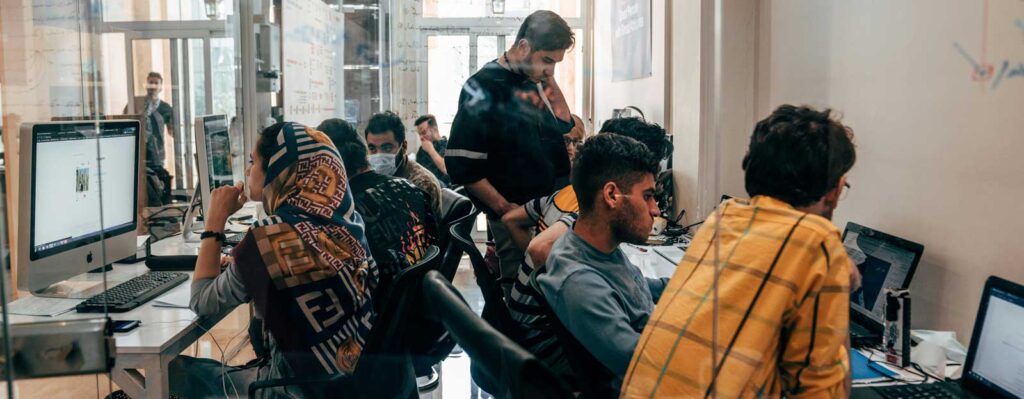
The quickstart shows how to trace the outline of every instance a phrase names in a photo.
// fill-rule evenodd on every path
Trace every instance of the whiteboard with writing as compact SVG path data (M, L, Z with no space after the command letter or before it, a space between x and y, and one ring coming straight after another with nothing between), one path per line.
M343 58L344 50L343 27L344 19L342 14L328 6L320 0L285 0L282 7L283 95L284 120L315 126L325 119L344 117L344 77Z
M1020 259L1021 230L1024 225L1024 105L1024 0L986 0L824 1L773 1L761 16L758 118L763 118L778 104L808 104L835 109L854 132L858 159L848 176L853 188L837 208L834 221L841 228L849 220L924 244L926 250L911 284L914 327L956 331L963 340L970 334L985 278L993 274L1024 283L1024 265ZM748 147L743 144L730 147L737 164ZM747 142L750 134L749 130L736 132L738 144ZM742 187L742 174L736 172L732 186Z

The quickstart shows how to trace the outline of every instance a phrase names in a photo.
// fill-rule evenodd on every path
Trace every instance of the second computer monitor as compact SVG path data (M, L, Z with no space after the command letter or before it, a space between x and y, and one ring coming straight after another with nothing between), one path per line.
M851 294L851 317L859 322L881 326L884 319L885 289L908 289L910 283L924 250L922 245L851 222L847 224L843 237L844 246L850 258L859 270L862 277L861 287Z
M219 187L234 184L235 178L228 120L225 115L198 116L195 121L196 130L196 147L199 160L198 164L199 186L204 215L208 214L211 191Z
M19 188L19 202L23 208L19 210L18 287L23 290L40 291L71 277L134 255L136 250L138 160L140 125L138 121L84 121L80 122L26 124L22 126L20 144L21 154Z

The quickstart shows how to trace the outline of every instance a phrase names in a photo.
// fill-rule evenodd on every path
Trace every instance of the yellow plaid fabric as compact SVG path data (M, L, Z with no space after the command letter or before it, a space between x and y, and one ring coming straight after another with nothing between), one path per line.
M734 199L722 204L698 232L661 298L639 341L622 388L622 396L633 398L664 397L709 398L713 389L717 398L794 397L844 397L849 366L848 348L849 274L852 265L842 245L840 232L826 218L799 212L784 202L759 195L748 202ZM714 267L716 258L720 271L715 312Z

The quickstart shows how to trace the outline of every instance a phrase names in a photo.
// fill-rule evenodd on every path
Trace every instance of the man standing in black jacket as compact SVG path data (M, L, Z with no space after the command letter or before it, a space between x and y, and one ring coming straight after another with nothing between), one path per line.
M556 182L568 176L570 165L563 137L574 125L570 110L554 77L554 67L574 44L574 33L563 18L550 11L537 11L524 20L512 46L502 57L485 65L465 83L459 101L459 106L451 131L445 161L452 183L465 185L473 202L486 213L490 230L494 238L500 263L502 282L507 297L523 253L512 241L501 221L503 214L528 200L549 194L555 190Z

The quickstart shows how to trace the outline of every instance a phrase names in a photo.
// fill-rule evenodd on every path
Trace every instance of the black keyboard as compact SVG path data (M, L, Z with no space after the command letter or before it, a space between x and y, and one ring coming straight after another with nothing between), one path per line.
M189 279L187 273L173 272L150 272L136 277L89 298L76 306L76 310L81 313L101 313L105 310L110 313L123 313L142 305Z
M876 387L873 389L883 397L891 399L920 399L931 398L944 399L948 398L953 399L961 397L946 388L944 383L933 383L931 384L903 385Z
M237 246L241 242L245 235L245 233L229 233L231 234L226 234L224 244L230 246Z

